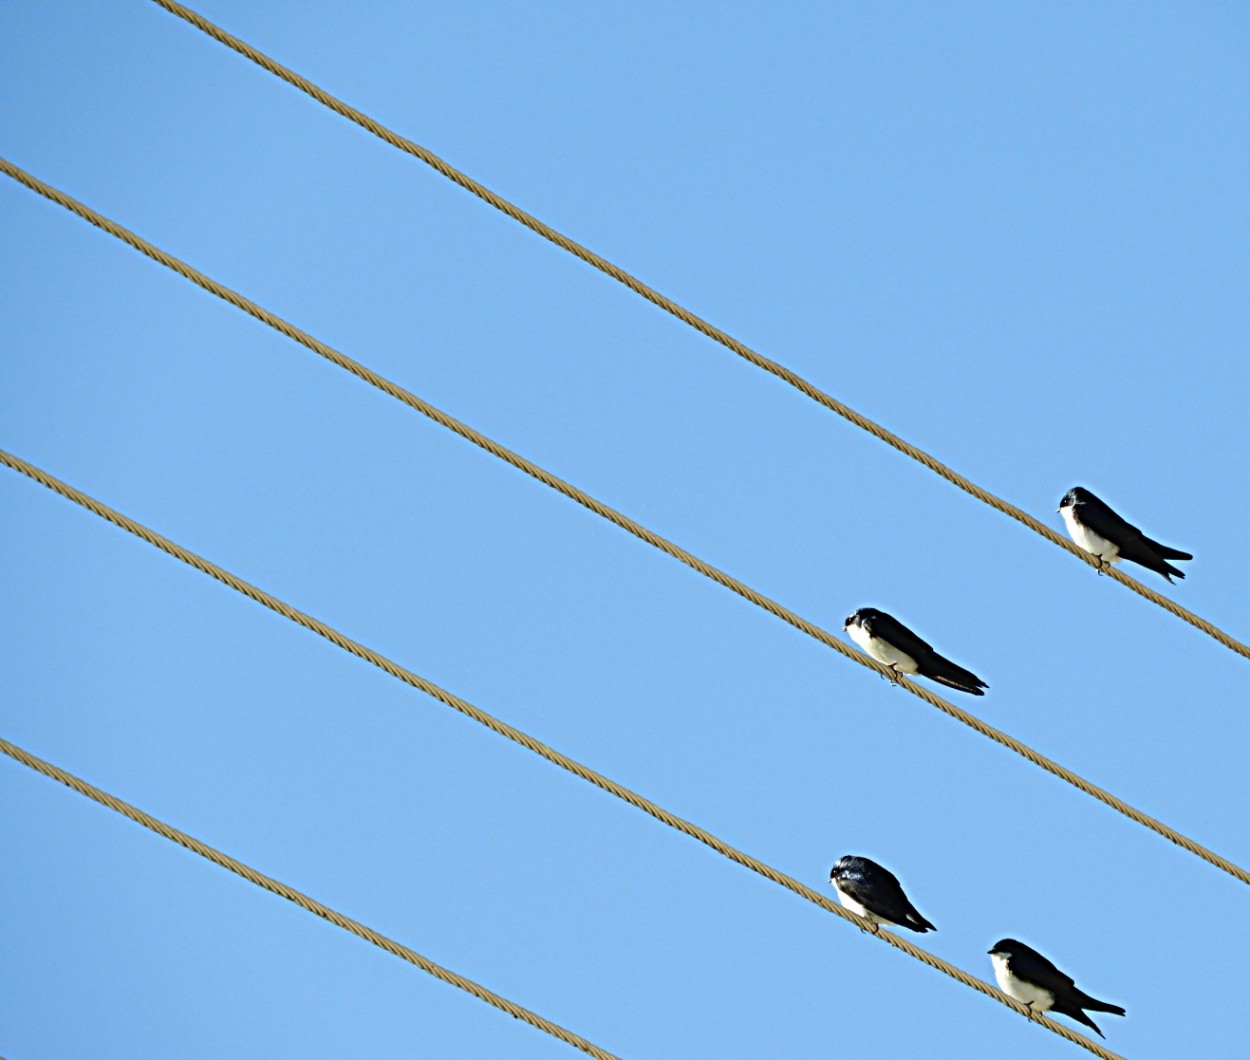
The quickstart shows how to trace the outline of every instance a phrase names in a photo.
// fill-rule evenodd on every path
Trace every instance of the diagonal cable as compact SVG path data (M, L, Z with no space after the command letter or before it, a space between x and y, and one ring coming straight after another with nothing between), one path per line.
M377 373L233 291L57 189L0 158L0 170L162 264L399 401L688 566L835 651L897 683L932 706L1094 798L1249 885L1250 873L1135 807L924 687L897 675L863 653L849 647L827 631L602 502L458 420Z
M295 889L256 870L116 797L0 738L0 751L22 764L60 783L254 884L284 899L442 980L566 1043L599 1060L620 1060L616 1056L582 1037L442 966L367 926L336 911Z
M104 519L367 662L552 763L698 841L732 861L867 931L873 926L795 878L734 847L709 832L505 722L303 612L19 458L0 449L0 462L19 472ZM1045 1017L1040 1017L996 988L906 940L885 931L875 931L875 936L923 963L1033 1019L1071 1041L1108 1060L1124 1060L1089 1039ZM0 739L0 749L11 754L10 745Z
M816 402L913 459L972 496L1017 521L1058 546L1246 658L1250 659L1250 647L1201 617L1115 568L1101 568L1096 560L1030 514L991 493L922 450L829 395L784 365L765 357L604 258L567 237L457 169L426 148L402 136L234 36L176 0L152 0L160 6L397 149L421 161L472 194L549 241L572 254L762 370L772 374Z

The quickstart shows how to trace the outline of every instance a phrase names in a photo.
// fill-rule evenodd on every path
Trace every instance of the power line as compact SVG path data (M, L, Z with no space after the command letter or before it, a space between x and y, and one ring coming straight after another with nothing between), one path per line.
M864 930L872 928L867 922L800 881L725 842L709 832L479 708L206 559L194 553L18 457L0 450L0 462L157 548L327 640L400 681L424 693L552 763L698 841L723 856ZM932 968L996 1000L1101 1057L1116 1060L1118 1056L1054 1020L1038 1016L996 988L906 940L880 930L875 936ZM10 747L0 740L0 751Z
M295 889L260 872L116 797L0 738L0 752L110 809L225 869L386 951L391 954L564 1042L599 1060L617 1060L621 1059L584 1038L509 1000L483 986L444 967L367 926L336 911Z
M187 279L455 433L726 588L849 659L891 679L927 703L1090 796L1249 885L1250 875L1247 871L972 714L933 693L928 688L901 677L863 653L853 649L817 625L490 438L472 428L358 362L228 288L76 200L0 158L0 170Z
M1095 559L1031 515L976 484L927 453L829 395L784 365L769 359L642 282L628 272L542 222L440 158L431 151L402 136L183 5L171 0L153 0L156 4L397 149L421 161L494 208L617 281L650 302L757 367L786 382L812 400L890 445L972 496L1022 524L1069 553L1215 639L1234 652L1250 660L1250 647L1201 617L1115 568L1101 566Z

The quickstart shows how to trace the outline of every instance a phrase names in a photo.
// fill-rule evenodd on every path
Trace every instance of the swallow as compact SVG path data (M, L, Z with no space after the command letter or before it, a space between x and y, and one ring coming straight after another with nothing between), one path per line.
M1185 574L1166 560L1191 560L1191 554L1165 546L1147 537L1135 526L1129 523L1088 490L1082 487L1075 487L1067 492L1061 500L1058 512L1063 518L1070 537L1079 547L1095 556L1101 570L1104 565L1118 563L1122 559L1137 563L1160 574L1171 584L1173 576L1184 579Z
M1002 939L989 950L999 988L1037 1013L1044 1013L1053 1010L1089 1027L1102 1037L1102 1032L1084 1010L1103 1012L1124 1016L1125 1008L1093 998L1076 987L1073 979L1059 970L1046 958L1028 946L1013 939Z
M873 608L862 608L847 617L844 627L853 641L872 657L898 674L919 674L954 688L976 695L983 695L988 685L974 674L938 654L929 644L888 614Z
M874 933L881 924L903 926L921 934L937 928L917 911L905 894L897 878L887 869L866 858L848 855L840 858L831 870L830 880L842 906L871 922Z

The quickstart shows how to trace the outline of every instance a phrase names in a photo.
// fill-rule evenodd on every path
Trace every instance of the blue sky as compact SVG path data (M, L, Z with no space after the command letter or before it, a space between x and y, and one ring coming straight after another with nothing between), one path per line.
M1141 579L1245 639L1250 574L1243 560L1250 229L1250 16L1239 5L1016 5L306 4L203 2L199 11L1051 525L1062 492L1084 483L1158 538L1196 554L1183 584ZM1101 1019L1110 1047L1129 1056L1243 1055L1241 956L1250 942L1246 887L1039 771L7 180L0 183L1 445L814 887L841 853L867 854L893 869L939 932L922 942L975 975L991 976L986 949L1004 934L1026 939L1129 1017ZM1244 660L973 500L149 3L0 6L2 155L830 630L858 605L886 608L989 682L989 695L960 704L1242 865L1250 864ZM1081 1051L549 765L7 470L1 476L3 737L625 1056L1077 1056ZM1 1055L567 1057L570 1049L12 763L0 762Z

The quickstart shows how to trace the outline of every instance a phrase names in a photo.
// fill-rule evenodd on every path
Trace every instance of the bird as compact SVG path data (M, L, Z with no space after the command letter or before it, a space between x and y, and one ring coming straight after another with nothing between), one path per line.
M870 922L875 933L880 924L903 926L921 934L937 928L918 912L904 893L898 879L888 870L867 858L849 855L840 858L831 869L830 880L842 905Z
M1058 512L1062 516L1071 539L1082 549L1094 555L1098 562L1100 574L1105 565L1118 563L1122 559L1137 563L1160 574L1171 584L1173 576L1184 579L1185 573L1166 561L1193 559L1191 554L1163 545L1145 536L1139 529L1122 518L1089 490L1078 486L1069 490L1061 500Z
M1125 1008L1096 999L1077 988L1072 978L1059 970L1046 958L1022 942L1009 938L1000 940L989 951L999 987L1011 997L1039 1013L1054 1011L1065 1015L1093 1029L1101 1037L1105 1037L1084 1009L1124 1016Z
M930 645L892 616L873 608L860 608L847 617L843 628L865 652L898 674L919 674L954 688L976 695L983 695L988 685L974 674L937 653Z

